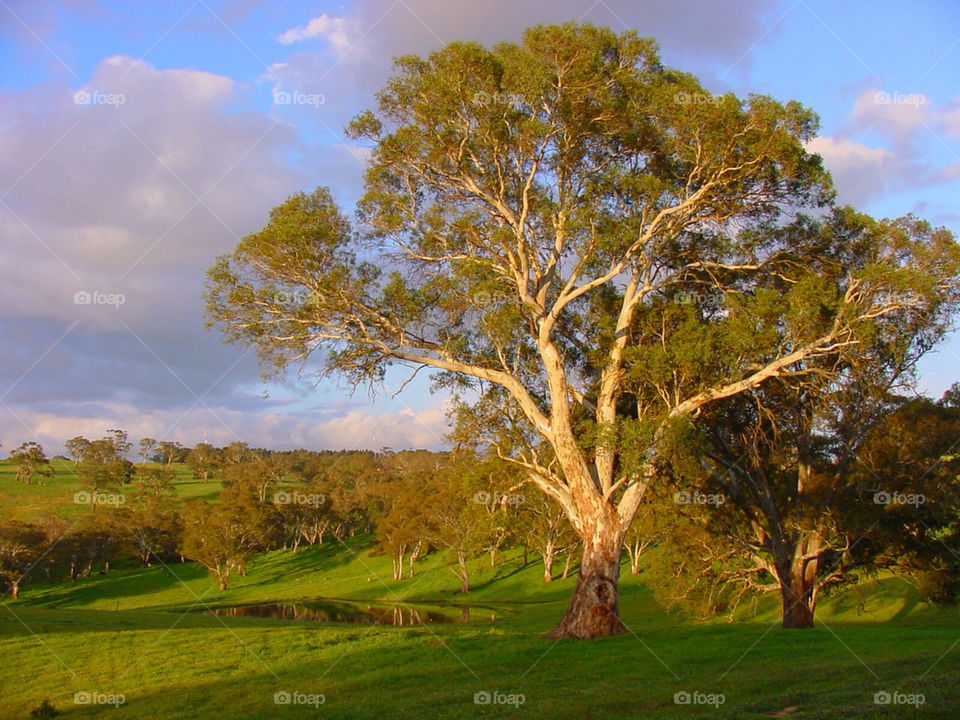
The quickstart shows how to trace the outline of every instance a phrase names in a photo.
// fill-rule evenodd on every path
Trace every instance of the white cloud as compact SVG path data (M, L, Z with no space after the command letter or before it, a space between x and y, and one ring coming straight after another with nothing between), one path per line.
M146 436L192 445L204 438L218 447L240 439L254 446L278 449L378 449L386 446L397 450L411 448L441 449L447 427L443 408L426 409L417 412L407 409L380 414L359 410L318 417L272 412L251 413L223 407L195 408L184 413L182 408L144 410L131 404L113 402L65 406L52 413L16 407L17 418L0 408L0 425L4 447L13 447L26 439L38 439L49 454L62 452L63 440L80 434L91 439L101 437L108 428L118 427L127 431L133 440ZM24 424L33 430L34 436L27 435Z
M918 92L868 89L857 96L849 114L835 135L830 137L818 137L808 144L808 149L823 156L825 165L832 173L842 201L856 204L873 201L894 193L915 191L954 182L960 175L960 153L949 144L960 137L960 112L957 100L939 107L928 97Z
M888 190L898 167L897 159L893 152L884 148L873 148L847 139L820 136L807 143L807 149L822 156L826 169L831 172L842 201L854 204L862 203L879 196Z
M932 109L930 101L925 95L918 93L892 92L880 90L867 90L857 97L849 122L857 128L874 130L878 133L891 138L896 144L904 146L909 144L915 132L928 122Z
M346 22L343 18L329 15L325 13L310 20L306 25L289 29L280 34L276 39L282 44L291 44L317 37L325 38L334 50L341 52L350 47L351 41Z

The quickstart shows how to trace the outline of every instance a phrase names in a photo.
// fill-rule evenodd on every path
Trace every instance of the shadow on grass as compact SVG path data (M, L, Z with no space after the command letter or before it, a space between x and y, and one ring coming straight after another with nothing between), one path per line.
M41 605L49 607L68 606L81 606L108 599L120 600L124 598L144 596L162 591L186 582L194 581L208 576L207 572L195 562L169 565L169 570L164 566L119 571L80 579L75 583L65 581L44 589L34 586L20 604Z

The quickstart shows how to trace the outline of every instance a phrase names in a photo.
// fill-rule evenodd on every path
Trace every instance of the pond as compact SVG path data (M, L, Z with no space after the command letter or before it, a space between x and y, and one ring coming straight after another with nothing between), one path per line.
M419 625L427 623L471 623L471 607L466 605L442 604L415 604L381 605L370 603L322 598L313 600L296 602L281 602L202 608L195 611L221 616L251 618L259 618L326 623L342 623L403 626ZM474 614L480 620L495 621L498 613L492 608L473 606Z

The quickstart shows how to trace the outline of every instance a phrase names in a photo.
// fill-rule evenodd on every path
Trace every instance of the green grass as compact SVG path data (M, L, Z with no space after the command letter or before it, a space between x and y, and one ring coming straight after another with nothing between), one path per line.
M88 507L74 502L74 494L82 489L71 461L53 459L51 463L53 476L36 478L29 485L16 481L16 467L8 461L0 461L0 517L28 521L36 521L49 513L68 517L77 517L90 511ZM179 496L185 500L200 498L214 500L223 487L217 478L206 481L194 479L192 471L184 464L174 464L172 468L176 476L174 486ZM155 463L148 463L145 467L163 467ZM132 491L132 486L126 485L123 491Z
M633 634L593 641L552 641L540 637L560 616L573 589L574 578L543 584L539 562L523 566L519 553L507 553L493 570L486 559L473 562L472 591L463 596L439 554L420 561L416 578L392 581L389 558L373 554L369 537L261 556L221 594L204 570L191 563L144 569L124 568L71 583L28 585L21 600L0 606L0 720L24 718L48 696L65 718L121 718L221 720L228 718L712 718L960 718L955 679L960 669L960 614L957 609L940 610L920 603L912 587L888 575L821 602L813 631L781 631L775 598L762 601L755 614L739 613L737 621L698 623L660 608L640 576L623 575L620 613ZM327 624L210 615L207 608L273 602L302 602L321 597L346 599L378 607L408 603L458 616L452 605L470 604L472 622L401 627ZM55 475L41 485L16 484L10 464L0 462L0 514L30 520L50 511L73 515L89 511L71 500L79 485L69 462L54 461ZM188 468L178 465L176 487L181 497L215 497L221 485L194 480ZM880 690L925 694L922 708L874 705L872 696ZM124 694L126 702L118 707L75 705L74 692ZM323 693L325 701L320 707L274 704L275 692ZM718 707L674 704L675 692L722 693L726 701ZM474 704L474 693L482 691L524 695L521 707Z
M622 580L622 617L635 634L592 641L552 641L539 637L562 613L574 579L542 584L538 563L523 567L518 554L508 554L495 570L478 561L471 593L455 594L457 582L438 555L425 558L415 579L389 581L389 558L372 556L368 538L354 538L345 544L265 554L223 593L194 564L113 572L66 585L30 587L21 601L0 607L0 717L23 718L47 696L69 718L441 718L533 717L554 718L760 718L833 718L960 717L960 700L954 688L960 657L952 646L960 637L960 620L954 610L943 611L920 604L909 586L890 577L862 586L859 597L849 594L823 602L814 630L786 632L777 627L776 606L764 604L751 620L698 624L657 607L650 589L628 574ZM198 608L301 599L322 596L373 602L471 603L473 623L399 627L324 624L250 618L213 617ZM873 694L882 689L926 695L922 709L873 705ZM118 708L74 705L73 692L123 693L127 702ZM723 693L726 702L719 707L674 705L675 692ZM474 705L474 692L523 693L522 707ZM275 692L323 693L322 707L275 705Z

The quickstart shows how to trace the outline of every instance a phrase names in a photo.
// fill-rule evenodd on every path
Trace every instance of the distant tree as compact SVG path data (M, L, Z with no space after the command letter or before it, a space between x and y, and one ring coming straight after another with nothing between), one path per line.
M65 441L64 446L70 456L73 460L75 466L79 464L90 444L89 440L81 436L77 436Z
M152 458L153 454L157 447L157 441L153 438L149 437L145 437L140 440L138 447L138 454L144 463L148 461Z
M266 502L271 489L284 481L288 473L289 463L283 456L277 455L260 456L250 452L248 459L235 463L230 463L223 467L222 480L225 487L234 486L241 486L249 489L255 493L260 502Z
M179 442L171 441L159 441L157 451L161 462L167 467L176 462L181 462L185 457L187 451L184 450Z
M67 535L61 542L63 549L69 551L69 568L71 580L90 576L96 566L100 566L103 572L108 572L116 556L124 550L127 537L127 531L120 513L115 508L96 505L93 511L71 526Z
M132 446L128 439L128 433L120 429L109 429L104 439L109 441L113 446L116 457L121 458L125 458Z
M83 458L77 467L77 475L81 485L88 494L91 507L97 504L99 495L106 492L119 493L123 485L131 481L135 472L135 466L121 455L122 443L118 445L113 437L108 437L98 440L92 441L85 452Z
M0 522L0 579L6 583L11 599L15 600L19 598L20 588L25 576L41 555L44 548L44 535L39 529L31 525L15 521Z
M650 549L662 541L670 531L676 529L672 522L671 511L675 509L663 502L656 503L648 498L638 512L625 537L625 549L629 558L630 572L634 575L639 574L641 558Z
M260 500L256 493L246 486L231 486L224 489L219 495L217 508L225 530L241 553L233 566L241 576L246 574L246 559L257 553L276 549L282 542L282 526L280 514L272 504Z
M417 490L421 497L420 517L423 523L421 532L425 540L434 547L446 550L449 558L448 567L460 582L460 592L470 591L470 579L468 561L484 552L489 538L489 519L482 499L477 497L477 492L483 492L483 477L470 462L457 458L424 479Z
M233 464L239 464L251 460L254 455L246 442L234 441L222 449L222 456L224 464L228 465Z
M11 452L10 459L17 468L16 479L29 485L35 476L49 477L53 475L53 471L40 443L29 441L23 443Z
M520 508L520 515L525 521L524 541L535 549L543 561L543 582L548 583L553 581L555 557L568 552L576 545L576 536L563 509L547 496L541 493L530 493L530 497L525 497L525 501Z
M202 478L205 482L210 479L221 465L220 451L207 443L198 443L195 448L190 451L186 458L186 463L192 470L195 478Z
M273 546L278 526L275 510L269 505L260 503L252 493L242 488L229 488L222 492L216 506L201 500L190 501L182 506L180 515L183 528L181 551L185 557L198 562L217 578L220 591L226 588L233 573L245 574L247 561L254 553L269 549Z
M129 503L125 505L124 523L128 531L133 551L143 567L148 567L157 559L172 558L181 544L181 532L176 491L173 486L174 474L171 470L138 468L134 484L135 490Z
M302 486L274 493L273 500L282 527L284 547L290 546L295 552L302 542L312 545L321 545L327 533L333 533L338 537L343 537L338 533L342 526L342 520L332 508L328 498L315 492L313 488Z
M394 580L403 580L406 564L409 559L409 576L414 577L414 564L427 538L423 525L422 507L424 499L421 486L411 479L390 482L380 488L380 497L384 504L384 510L378 514L376 522L376 535L379 548L386 554L390 556L392 561L392 576Z
M247 560L246 552L236 535L231 532L230 523L226 513L221 506L215 506L201 499L186 502L181 509L181 520L183 527L181 551L184 557L197 562L216 578L219 591L227 589L233 571L245 564Z
M960 382L955 382L947 389L939 402L943 405L954 408L960 408Z
M41 515L36 522L37 527L43 535L41 556L38 565L38 571L43 572L45 578L49 583L59 574L68 575L70 551L69 542L63 542L67 537L73 523L63 517L48 512Z

